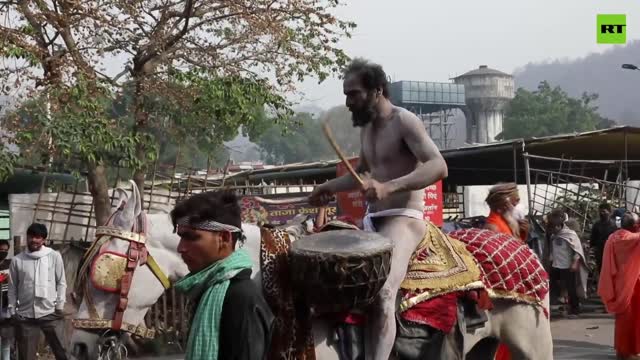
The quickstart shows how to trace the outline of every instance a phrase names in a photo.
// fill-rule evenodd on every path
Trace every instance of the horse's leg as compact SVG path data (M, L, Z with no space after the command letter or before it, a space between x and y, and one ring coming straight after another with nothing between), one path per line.
M506 343L511 352L513 360L553 360L553 345L550 328L550 324L549 320L541 308L526 304L518 303L511 301L496 302L494 310L492 310L492 320L494 328L498 332L498 336L502 342Z

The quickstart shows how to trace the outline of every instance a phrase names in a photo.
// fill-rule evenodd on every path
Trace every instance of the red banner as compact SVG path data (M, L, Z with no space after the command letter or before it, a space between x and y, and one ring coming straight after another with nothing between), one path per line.
M337 194L337 198L338 214L342 216L346 215L354 219L359 227L362 227L362 220L366 212L366 202L363 195L359 189L349 192ZM428 220L439 227L443 226L443 199L442 180L430 186L425 189L424 204L424 219ZM337 164L337 178L349 172L343 163L342 163ZM358 158L350 159L351 166L355 168L358 162Z
M282 225L296 216L300 214L317 216L318 208L305 203L287 204L276 205L272 204L263 204L257 201L251 196L244 196L240 201L242 212L242 221L246 223L266 223L274 225ZM336 215L336 203L332 202L327 207L326 213L327 219L333 219ZM280 199L295 196L301 196L301 194L283 194L279 195L261 195L261 197L271 199Z
M443 227L443 198L442 181L439 181L434 184L430 186L425 189L424 204L424 218L439 227Z
M350 216L355 222L358 227L362 228L362 220L364 217L366 210L366 203L363 195L359 189L353 191L338 193L337 196L338 215L342 216ZM341 176L348 173L347 167L342 162L337 165L337 169L336 173L337 177ZM350 164L355 168L358 162L358 158L350 159Z

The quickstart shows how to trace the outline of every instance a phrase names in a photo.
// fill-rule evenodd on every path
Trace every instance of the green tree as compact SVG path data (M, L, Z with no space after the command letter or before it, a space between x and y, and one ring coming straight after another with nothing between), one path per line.
M590 131L605 127L609 127L615 123L600 116L597 111L598 107L593 104L598 98L598 94L583 93L580 98L572 98L559 87L552 88L548 82L544 81L539 84L537 91L528 91L520 87L506 109L504 123L504 130L497 138L503 140L508 139L547 136L566 133Z
M336 156L322 133L321 124L308 113L297 113L291 120L292 125L288 126L276 124L269 127L256 139L252 139L260 148L265 162L272 164L280 164L326 160L334 159Z
M60 2L56 0L11 0L0 3L4 21L1 25L0 56L15 59L15 66L0 68L0 81L3 91L14 91L16 85L27 91L27 97L43 99L34 113L32 126L20 128L23 123L15 115L11 142L17 144L22 154L29 150L34 158L40 156L50 163L71 157L87 170L98 222L104 222L110 210L106 175L114 157L133 170L135 180L142 186L146 169L155 158L159 145L154 134L159 129L181 142L213 151L242 124L251 123L265 107L271 116L286 119L289 107L282 95L308 76L314 76L321 80L338 71L349 58L336 46L341 37L349 35L355 24L337 19L330 10L340 5L338 0L310 1L291 1L287 0L222 2L207 0L195 0L160 2L153 0L121 0ZM113 117L108 107L122 94L130 90L126 116ZM104 70L106 62L121 67L111 74ZM0 171L11 173L11 166L4 166ZM165 106L172 109L168 117L163 111ZM31 107L22 107L22 111L31 111Z

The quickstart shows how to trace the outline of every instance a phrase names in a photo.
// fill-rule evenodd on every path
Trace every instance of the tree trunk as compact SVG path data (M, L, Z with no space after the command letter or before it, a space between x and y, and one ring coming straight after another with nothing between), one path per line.
M144 169L139 169L141 170L136 170L133 175L133 179L137 186L140 191L140 194L141 198L144 198L144 186L146 174Z
M90 164L88 173L89 187L90 192L93 198L94 208L96 220L96 224L99 226L105 225L111 214L111 203L108 192L109 187L108 187L106 175L106 168L102 165Z
M144 133L147 129L148 114L145 109L144 105L145 83L145 74L141 67L139 72L134 72L133 77L136 82L136 86L134 96L134 116L135 122L134 131L137 133ZM138 159L144 161L141 169L134 169L133 179L140 190L142 199L144 199L144 183L146 172L146 151L145 144L138 143L136 150L136 155ZM134 68L138 68L138 66L134 66Z

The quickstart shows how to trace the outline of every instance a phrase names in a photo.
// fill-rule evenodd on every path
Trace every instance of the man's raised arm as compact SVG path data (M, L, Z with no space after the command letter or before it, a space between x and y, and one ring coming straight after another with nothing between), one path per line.
M344 192L354 190L358 188L359 184L350 173L348 173L340 177L336 178L316 187L309 198L310 203L315 206L322 206L327 205L333 195L339 192ZM361 174L369 171L369 167L361 151L358 164L355 168L356 173Z
M428 135L422 122L413 114L406 112L400 118L402 135L403 139L418 161L418 165L415 170L404 176L389 181L388 184L391 193L420 190L435 183L439 180L446 178L448 174L447 166L445 161L437 147Z

